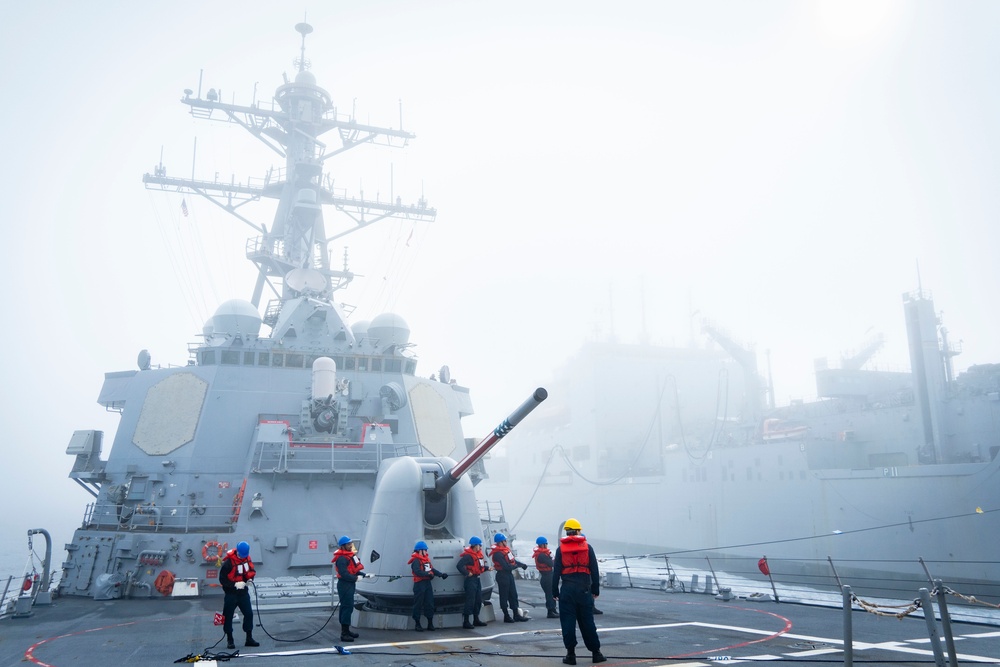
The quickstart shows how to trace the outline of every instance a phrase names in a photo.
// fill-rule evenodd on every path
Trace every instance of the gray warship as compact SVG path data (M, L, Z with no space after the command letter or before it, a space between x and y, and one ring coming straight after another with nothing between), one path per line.
M604 549L625 554L665 554L674 562L711 560L715 567L754 570L759 558L780 559L783 574L800 576L804 583L824 586L852 580L899 593L938 577L983 600L1000 601L1000 364L977 365L956 376L953 361L959 350L942 326L930 294L919 289L902 297L911 370L907 372L869 370L866 363L883 342L877 335L838 364L816 363L817 400L775 408L771 381L758 367L756 353L710 322L702 326L708 345L682 348L608 342L587 343L557 374L550 385L553 397L506 445L503 456L492 461L486 488L505 496L514 530L551 532L567 504L587 520L587 536Z
M246 256L259 273L250 299L225 301L207 322L185 366L155 367L145 349L138 354L137 369L107 373L97 402L121 418L105 459L105 434L95 430L74 431L66 451L75 458L69 477L93 495L62 561L58 594L106 600L151 596L193 597L217 594L220 558L241 539L250 543L253 561L259 564L262 599L305 599L330 592L331 556L341 535L360 541L370 570L384 573L366 592L384 608L410 593L393 581L403 572L414 540L427 540L433 557L456 558L468 537L502 528L502 506L478 503L472 487L482 478L481 452L468 459L476 443L463 435L461 419L473 413L469 390L453 380L447 366L420 378L407 323L393 312L349 324L349 307L333 299L356 277L350 268L331 265L331 242L383 220L433 221L437 212L422 199L413 204L350 196L334 187L326 166L347 150L374 144L405 146L415 135L401 128L376 127L339 112L330 94L318 85L304 54L311 25L300 23L301 51L293 80L286 76L269 103L225 103L216 89L185 90L181 102L196 119L237 124L285 160L260 179L207 181L169 176L162 161L142 178L148 189L205 197L257 232L246 244ZM255 223L242 213L244 203L276 200L271 226ZM540 390L529 405L498 426L490 446L545 395ZM327 232L323 207L340 213L341 231ZM400 553L384 549L385 541L405 538L410 544ZM461 584L440 583L444 603ZM424 489L427 478L450 481ZM376 500L381 490L399 506ZM381 481L390 467L395 482ZM337 144L319 139L329 132Z

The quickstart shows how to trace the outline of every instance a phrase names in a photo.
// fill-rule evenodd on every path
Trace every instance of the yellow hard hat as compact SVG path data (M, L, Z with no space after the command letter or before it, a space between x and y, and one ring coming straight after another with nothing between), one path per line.
M564 529L569 530L582 530L581 524L574 518L568 518L564 523Z

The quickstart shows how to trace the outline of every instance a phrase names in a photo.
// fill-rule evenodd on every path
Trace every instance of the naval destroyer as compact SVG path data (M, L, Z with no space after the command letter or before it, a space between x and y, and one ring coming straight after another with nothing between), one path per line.
M472 488L484 475L480 458L546 395L541 389L479 445L464 436L461 419L473 413L469 390L452 379L447 365L419 377L408 325L400 315L386 311L369 321L348 322L351 308L335 297L355 279L345 257L341 267L331 263L332 242L385 219L432 222L437 213L423 198L410 204L397 197L369 199L335 188L330 165L348 150L375 145L403 147L416 136L402 128L375 127L341 111L308 67L305 48L312 26L300 23L301 51L292 80L286 76L270 101L245 105L224 101L216 89L185 90L181 102L196 120L236 124L285 160L258 178L207 181L171 176L162 161L142 178L147 188L175 196L187 216L187 201L172 193L204 197L255 230L244 251L258 272L250 299L223 302L207 322L185 365L156 366L145 350L139 352L135 369L107 373L97 403L121 417L113 440L96 430L75 430L65 451L74 459L69 477L92 495L62 562L57 594L107 600L135 597L197 597L221 593L217 577L222 555L245 540L258 567L260 597L302 598L330 593L331 558L342 535L361 542L362 555L378 579L363 591L381 610L408 605L412 595L400 578L415 540L427 540L433 558L456 559L470 536L505 528L499 503L479 503ZM276 204L270 225L260 224L244 213L244 204L270 201ZM435 582L441 605L462 594L457 576L452 582ZM31 587L48 601L50 574L48 566ZM323 209L336 211L338 225L328 231ZM483 589L492 590L492 575L486 575Z
M769 379L759 371L755 352L710 323L702 331L717 344L695 349L595 342L585 345L558 373L550 385L553 397L506 445L503 458L492 460L487 488L504 495L513 527L520 531L553 531L568 506L587 523L587 537L604 549L629 554L665 554L675 562L685 559L753 571L762 556L781 561L782 573L819 585L837 585L834 577L902 592L939 577L978 599L1000 600L1000 364L977 365L956 376L952 359L960 351L941 324L930 294L921 290L902 295L911 369L909 373L869 370L867 362L883 342L877 336L837 365L816 363L817 400L775 408Z

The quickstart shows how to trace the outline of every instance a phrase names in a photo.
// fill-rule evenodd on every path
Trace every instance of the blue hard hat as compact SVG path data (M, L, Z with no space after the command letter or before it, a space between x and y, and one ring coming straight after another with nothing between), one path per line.
M247 558L250 552L250 547L248 543L244 541L242 541L237 544L236 549L236 554L241 558Z
M349 536L343 535L338 541L338 546L342 547L352 542L351 538Z
M548 543L546 538L542 536L539 536L536 540L536 544L539 545L547 545Z
M507 541L507 540L506 536L502 533L497 533L494 537L494 543L498 543L502 542Z
M428 548L426 542L422 541L417 541L414 547L414 551L427 550Z
M479 536L474 536L470 538L469 543L471 546L480 545L482 544L482 540Z

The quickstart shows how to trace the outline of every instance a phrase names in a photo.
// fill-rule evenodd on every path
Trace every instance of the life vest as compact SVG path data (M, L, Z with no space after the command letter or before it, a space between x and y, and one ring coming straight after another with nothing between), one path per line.
M534 550L532 555L535 561L537 570L540 572L548 572L553 570L552 565L544 564L539 560L539 555L546 555L551 559L552 554L548 548L536 547Z
M509 547L505 546L494 546L491 552L491 556L494 563L498 565L497 554L509 565L509 569L513 569L517 567L517 561L511 552Z
M589 561L590 563L589 550L585 537L581 535L564 536L560 541L560 550L562 566L562 575L581 573L590 575Z
M412 579L416 582L433 579L433 568L428 554L421 554L414 552L407 564L412 564L415 560L420 563L419 567L423 575L414 574Z
M334 554L333 560L331 562L335 563L339 558L344 557L348 558L347 572L353 576L357 576L364 568L364 566L357 555L351 550L338 549ZM337 578L341 578L341 576L339 568L335 568L337 574Z
M235 548L226 553L225 559L233 566L228 573L229 580L234 583L242 581L247 582L254 578L255 574L255 570L252 562L249 556L245 559L240 558L237 554Z
M468 574L480 575L487 571L489 567L485 557L481 550L477 551L467 546L462 553L462 557L468 555L471 559L471 565L468 566Z

